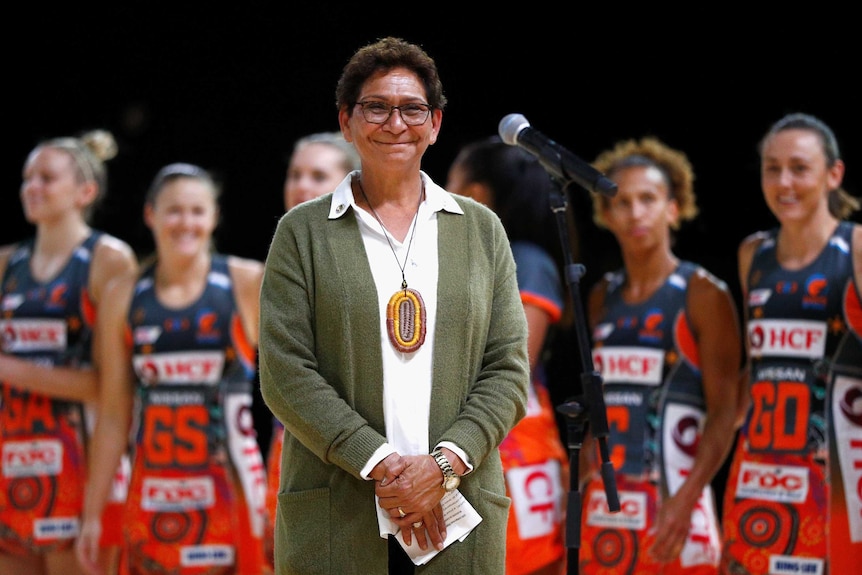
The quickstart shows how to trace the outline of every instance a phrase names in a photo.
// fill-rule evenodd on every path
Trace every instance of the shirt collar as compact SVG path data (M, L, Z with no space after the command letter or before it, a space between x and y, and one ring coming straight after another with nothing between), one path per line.
M463 215L463 211L451 194L437 184L425 173L420 171L425 187L425 201L427 208L434 212L443 210L452 213ZM354 175L358 176L362 172L355 170L346 176L334 191L332 197L328 219L336 219L344 215L349 207L355 207L355 200L350 182Z

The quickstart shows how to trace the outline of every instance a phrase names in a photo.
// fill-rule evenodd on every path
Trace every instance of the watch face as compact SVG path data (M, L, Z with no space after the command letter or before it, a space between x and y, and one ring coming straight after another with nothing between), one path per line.
M456 475L446 478L445 487L446 491L451 491L455 489L459 486L460 482L460 477Z

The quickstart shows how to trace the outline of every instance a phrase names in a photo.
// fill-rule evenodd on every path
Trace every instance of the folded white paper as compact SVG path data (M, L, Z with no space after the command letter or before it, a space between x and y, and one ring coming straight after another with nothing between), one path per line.
M447 536L444 542L444 549L456 541L463 541L476 526L481 522L482 518L457 489L446 494L441 500ZM415 565L423 565L440 552L429 543L427 550L421 550L414 532L411 545L405 544L401 530L378 505L378 521L380 528L380 537L385 538L391 534L395 536Z

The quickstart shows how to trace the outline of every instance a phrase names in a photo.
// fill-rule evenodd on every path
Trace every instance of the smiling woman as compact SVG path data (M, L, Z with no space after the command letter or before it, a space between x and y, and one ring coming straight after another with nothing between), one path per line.
M120 277L106 294L104 312L98 320L101 375L100 409L107 415L99 419L94 436L94 447L81 536L78 541L78 559L89 569L94 570L94 544L101 529L99 518L110 487L110 473L127 446L128 429L133 422L132 468L123 532L124 553L131 572L171 571L189 566L200 568L228 567L235 575L259 575L266 572L263 547L265 475L251 414L262 263L212 251L211 239L218 220L217 187L209 173L196 165L178 163L166 166L156 175L146 199L144 217L157 245L155 256L144 264L141 273Z
M339 127L346 140L354 143L362 168L349 173L332 194L296 205L280 219L268 253L261 295L260 380L264 400L285 428L275 526L275 570L284 573L361 572L371 575L411 575L419 563L428 575L458 573L503 573L508 505L498 444L525 413L529 369L526 324L515 275L515 265L502 223L490 209L472 200L449 194L420 169L425 152L438 139L446 100L435 62L419 46L391 36L360 48L347 62L336 88ZM466 534L449 528L443 515L443 500L476 510L483 520Z
M747 408L728 478L723 519L725 544L722 560L727 572L754 573L779 562L798 572L852 573L862 564L862 504L858 448L862 441L859 400L862 388L862 226L845 220L860 208L860 202L842 189L845 165L832 129L817 117L797 113L784 116L770 127L760 144L762 195L779 225L747 236L739 245L739 275L743 288L748 348L747 392L740 403Z
M26 157L19 194L26 220L37 228L34 237L0 248L0 301L2 306L0 356L0 450L3 454L0 490L0 573L43 573L49 575L77 573L72 546L82 510L88 451L86 447L94 413L90 407L99 393L97 370L93 368L95 318L103 306L107 285L113 277L135 270L137 263L131 247L117 238L89 226L88 219L95 204L106 194L107 174L106 161L114 157L118 149L112 133L100 130L73 137L56 138L40 142ZM104 546L100 557L98 536L93 539L93 560L108 570L116 559L118 524L111 523L100 543ZM107 472L112 479L120 459ZM106 519L110 522L117 517L108 512Z

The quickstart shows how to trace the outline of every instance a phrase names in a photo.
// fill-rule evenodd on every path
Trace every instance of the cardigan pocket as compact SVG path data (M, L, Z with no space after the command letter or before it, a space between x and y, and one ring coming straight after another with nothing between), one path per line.
M480 488L476 504L484 519L484 529L477 529L476 538L474 542L474 552L472 556L471 573L505 573L505 545L508 516L511 505L511 500L508 496Z
M279 492L274 536L276 573L294 573L306 575L330 575L331 540L330 531L330 488L317 488L298 492ZM307 521L291 521L291 518L299 517L306 518L310 516L316 517L320 519L312 524Z

